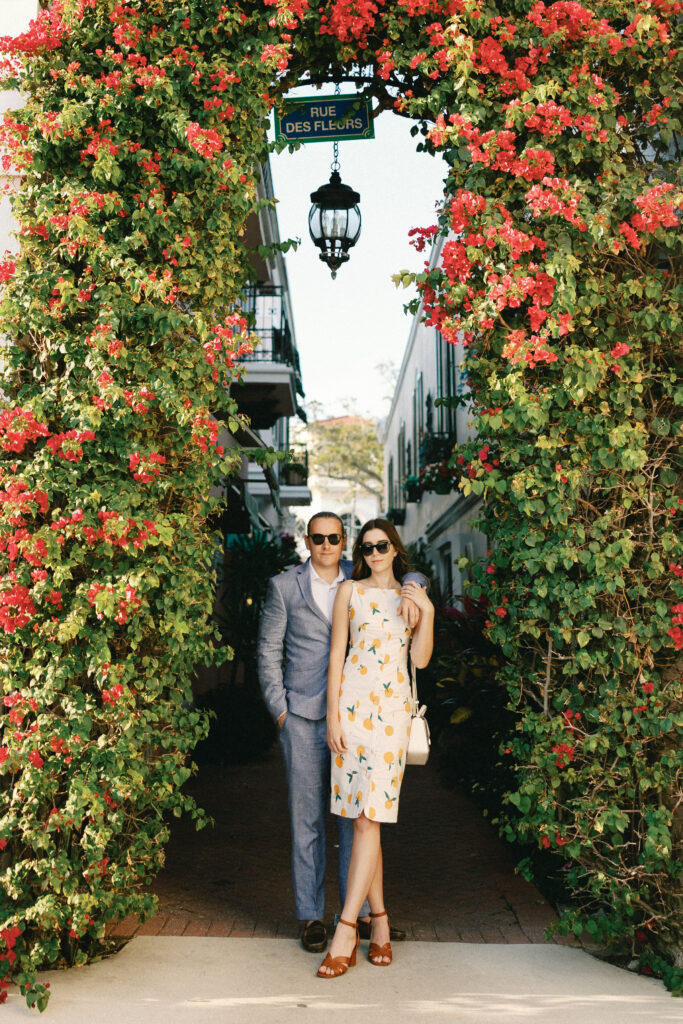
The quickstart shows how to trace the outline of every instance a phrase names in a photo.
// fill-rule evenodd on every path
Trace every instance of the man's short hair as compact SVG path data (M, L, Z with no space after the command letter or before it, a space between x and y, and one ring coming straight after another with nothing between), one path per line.
M340 525L340 531L342 535L345 535L345 529L344 524L340 516L334 512L326 511L321 511L316 513L309 519L307 527L307 534L310 535L312 525L317 518L332 518L338 521Z

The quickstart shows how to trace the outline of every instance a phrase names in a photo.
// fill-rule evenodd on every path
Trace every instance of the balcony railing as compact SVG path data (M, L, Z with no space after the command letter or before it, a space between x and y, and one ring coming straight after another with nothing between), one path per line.
M298 355L287 318L284 290L282 286L256 283L243 291L241 304L242 312L249 315L251 329L259 337L259 344L255 346L253 354L242 357L247 371L241 379L232 383L231 392L241 411L247 415L256 430L267 429L273 426L279 418L293 416L297 410L296 393L303 395Z
M251 315L253 319L253 329L261 341L252 354L245 357L245 362L259 362L268 361L286 364L292 367L299 377L300 370L298 353L292 342L291 332L286 315L282 286L259 284L248 287L244 292L242 307L244 312Z

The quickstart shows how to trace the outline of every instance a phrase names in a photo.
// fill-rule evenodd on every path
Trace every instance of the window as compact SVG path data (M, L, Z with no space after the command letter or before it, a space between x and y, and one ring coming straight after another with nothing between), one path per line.
M281 417L277 422L273 430L273 435L274 445L276 449L281 451L289 449L289 419L286 417Z
M412 423L413 429L412 433L416 455L416 469L419 469L419 445L420 441L417 426L417 389L414 387L412 394Z
M434 428L433 425L433 398L431 392L428 392L425 402L425 429L427 433L432 433Z
M398 440L397 465L397 477L395 489L391 499L391 507L399 509L403 508L405 504L405 499L403 487L406 477L406 431L405 424L403 421L400 428Z
M454 346L444 340L440 332L436 332L437 358L437 389L439 398L448 398L455 397L458 393L456 354ZM438 408L437 426L440 433L451 437L453 441L457 441L456 420L456 410L447 406L441 405Z
M467 578L470 582L474 581L473 569L475 557L474 544L468 541L465 546L465 555L468 559L467 574Z
M450 601L453 595L453 560L451 547L451 543L446 543L439 548L440 570L440 580L442 592L445 601Z
M347 543L342 556L350 558L353 546L360 530L362 525L361 521L358 516L351 512L346 512L341 514L341 518L347 538Z
M421 371L417 376L415 389L413 391L413 450L415 454L414 469L415 473L419 472L420 464L419 456L420 446L424 432L424 398L423 375Z
M393 507L394 481L394 458L391 456L388 463L387 470L387 509Z

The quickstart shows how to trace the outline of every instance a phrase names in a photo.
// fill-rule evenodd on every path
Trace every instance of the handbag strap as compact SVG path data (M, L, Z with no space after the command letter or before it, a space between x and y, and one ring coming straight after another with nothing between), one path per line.
M408 658L411 683L412 713L413 716L417 715L419 706L418 699L415 669L410 654Z

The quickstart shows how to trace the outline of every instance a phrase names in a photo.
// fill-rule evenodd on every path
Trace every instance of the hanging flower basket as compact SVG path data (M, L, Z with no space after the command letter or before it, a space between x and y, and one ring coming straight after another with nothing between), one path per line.
M282 466L283 483L287 486L305 486L307 483L308 473L307 468L304 464L296 463L289 463Z
M457 468L449 466L448 461L444 460L424 467L420 472L419 481L421 492L433 492L439 494L448 494L457 490L459 475Z
M419 502L421 497L422 489L420 485L419 477L415 476L409 476L404 483L403 487L407 503L408 502Z
M405 508L390 508L387 513L387 517L395 526L404 525L406 517L406 512Z

